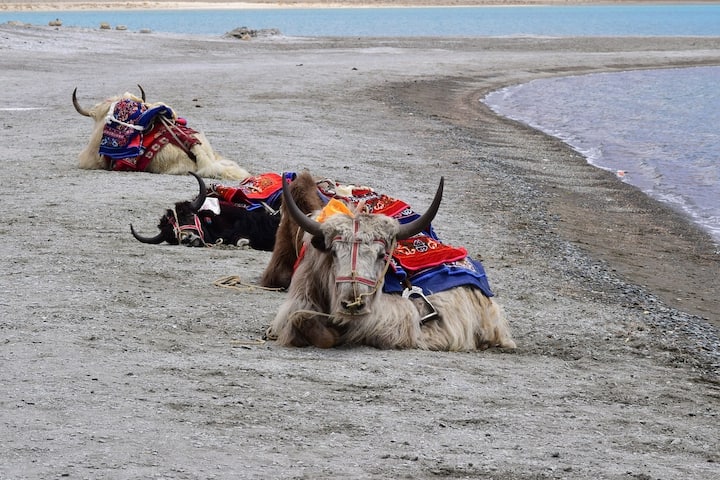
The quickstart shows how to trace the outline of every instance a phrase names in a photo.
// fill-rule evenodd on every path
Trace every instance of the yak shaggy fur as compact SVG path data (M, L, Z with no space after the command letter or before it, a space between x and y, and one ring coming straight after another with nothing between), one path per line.
M260 284L265 287L278 288L287 288L290 284L294 266L303 242L302 232L296 222L288 212L284 202L280 206L281 216L275 239L275 244L270 261L265 269ZM290 185L290 193L298 206L304 213L310 213L322 208L323 204L319 196L316 181L309 172L303 170Z
M186 174L192 171L203 177L233 180L242 180L250 176L249 172L239 166L234 162L221 156L213 150L204 134L198 133L196 137L201 143L194 145L191 149L196 158L195 162L180 148L172 144L168 144L157 153L148 166L146 171L154 173L173 174ZM141 103L141 99L128 92L120 96L109 98L86 111L95 122L90 139L86 147L79 155L79 167L85 169L110 169L108 160L99 154L99 149L106 117L112 104L124 97ZM160 104L148 104L152 107Z
M425 306L421 300L382 292L386 258L391 253L399 227L397 220L381 215L359 214L355 219L343 214L337 214L327 219L320 227L324 238L305 236L306 251L291 280L288 295L268 329L267 337L285 346L314 346L326 348L342 345L366 345L383 349L398 349L413 348L433 350L466 351L491 347L515 348L506 319L499 305L476 289L468 287L459 287L427 296L439 314L437 318L421 324ZM347 277L350 272L353 243L357 244L358 259L355 270L359 276L378 281L375 286L349 282L337 282L338 278ZM348 305L362 297L362 308L349 309ZM358 221L359 231L353 232L354 221Z

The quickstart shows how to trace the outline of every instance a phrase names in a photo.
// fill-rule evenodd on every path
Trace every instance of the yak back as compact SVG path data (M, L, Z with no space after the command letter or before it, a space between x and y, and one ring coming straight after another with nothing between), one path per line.
M205 230L206 242L213 243L222 238L224 243L235 245L242 239L248 239L250 247L256 250L273 251L276 240L276 235L280 222L280 214L270 214L263 208L249 210L243 206L239 206L229 202L220 201L221 215L217 215L209 210L201 210L198 215Z

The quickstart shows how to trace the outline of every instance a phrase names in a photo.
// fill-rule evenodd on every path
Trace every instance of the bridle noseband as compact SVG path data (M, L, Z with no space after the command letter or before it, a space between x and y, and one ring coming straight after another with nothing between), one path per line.
M392 248L388 251L386 241L382 239L376 239L372 242L382 244L386 250L385 261L385 265L379 277L375 279L364 277L358 274L357 266L359 254L359 247L362 242L357 236L359 229L359 223L356 217L353 220L353 238L350 240L346 240L339 236L333 239L332 243L347 243L351 244L351 271L350 276L338 276L335 280L336 284L347 283L352 283L355 300L345 306L349 308L361 306L363 297L374 295L378 289L389 267L391 259L391 253L394 249L394 243ZM357 288L358 283L371 287L370 291L366 293L358 293Z
M169 220L179 244L182 244L183 239L190 235L194 231L199 238L203 246L207 246L205 239L204 231L199 217L197 214L193 214L193 224L179 225L177 218L177 212L173 209L173 215Z

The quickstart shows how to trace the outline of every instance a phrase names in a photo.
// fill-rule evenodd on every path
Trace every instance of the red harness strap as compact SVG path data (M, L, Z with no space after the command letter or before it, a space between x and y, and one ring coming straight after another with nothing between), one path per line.
M194 223L191 225L178 225L177 220L174 216L170 218L170 222L174 229L178 240L178 243L182 243L182 236L185 231L195 231L201 240L204 246L206 243L204 237L204 232L198 215L193 215Z
M359 228L359 224L356 218L353 224L354 227L351 251L351 276L342 276L336 277L336 283L360 283L374 288L379 283L380 279L376 279L374 280L359 276L357 270L357 263L359 252L360 241L357 237L357 233ZM380 243L386 246L385 242L381 240L375 240L375 242ZM343 241L341 237L337 237L332 241Z

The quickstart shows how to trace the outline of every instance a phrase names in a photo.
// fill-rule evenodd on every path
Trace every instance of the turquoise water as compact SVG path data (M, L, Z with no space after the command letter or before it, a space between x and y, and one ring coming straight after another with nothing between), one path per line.
M157 32L182 33L204 35L221 35L243 25L253 29L278 28L283 35L294 36L505 36L522 35L545 36L626 36L630 35L651 36L720 36L720 5L677 5L627 6L574 6L570 7L540 6L529 7L373 8L314 9L214 10L171 11L155 10L25 12L0 12L0 23L15 20L38 25L44 25L58 17L67 26L97 28L101 22L126 26L131 30L149 29Z
M483 100L496 112L527 124L561 139L586 156L593 165L613 171L624 181L688 214L720 243L720 67L693 68L609 73L551 79L542 79L494 92Z

